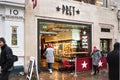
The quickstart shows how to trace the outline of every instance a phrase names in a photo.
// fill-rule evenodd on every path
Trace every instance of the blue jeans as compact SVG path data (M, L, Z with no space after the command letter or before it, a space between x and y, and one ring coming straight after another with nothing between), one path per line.
M48 69L52 69L52 63L48 63Z

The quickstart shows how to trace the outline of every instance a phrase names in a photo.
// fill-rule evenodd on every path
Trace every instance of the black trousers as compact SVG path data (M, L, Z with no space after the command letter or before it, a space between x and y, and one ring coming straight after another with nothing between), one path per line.
M99 74L99 70L98 65L93 65L94 72L94 76L98 71Z
M2 72L0 75L0 80L9 80L10 71L5 71L7 72Z

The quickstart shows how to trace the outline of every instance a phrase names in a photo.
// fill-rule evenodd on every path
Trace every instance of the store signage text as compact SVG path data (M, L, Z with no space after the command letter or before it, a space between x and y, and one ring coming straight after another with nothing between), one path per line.
M88 48L88 39L87 32L85 31L83 31L82 36L82 48Z
M20 12L16 9L10 9L10 15L18 15L19 13Z
M78 8L77 10L75 6L62 5L61 7L57 6L56 9L57 11L61 11L63 13L61 14L71 15L69 16L73 15L74 16L76 14L80 14L80 12Z

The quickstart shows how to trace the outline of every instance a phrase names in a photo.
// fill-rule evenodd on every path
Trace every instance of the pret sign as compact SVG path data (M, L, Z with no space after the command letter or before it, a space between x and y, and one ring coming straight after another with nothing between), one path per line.
M69 16L73 15L73 16L77 14L80 14L80 10L78 9L74 6L64 5L60 5L62 6L57 6L56 9L57 11L61 11L63 13L61 14L71 15Z

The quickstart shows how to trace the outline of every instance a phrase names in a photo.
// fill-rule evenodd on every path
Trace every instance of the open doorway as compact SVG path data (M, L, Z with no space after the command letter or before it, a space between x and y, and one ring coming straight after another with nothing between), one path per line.
M47 68L47 65L45 57L43 54L44 54L46 45L49 43L51 43L53 45L55 52L55 63L53 64L53 68L55 69L59 69L60 60L63 58L67 59L71 59L75 57L75 56L78 57L85 57L89 56L89 54L91 51L91 25L86 24L70 23L61 22L53 21L40 20L39 25L39 42L40 50L39 52L40 56L39 56L40 67L45 68Z
M100 39L100 47L101 49L100 50L104 53L102 54L107 55L110 51L112 40L113 39Z
M46 56L44 55L45 54L46 49L48 45L48 43L51 43L54 46L54 43L53 42L51 42L51 38L55 38L53 40L55 39L57 43L58 40L57 40L57 34L55 32L42 32L40 33L40 46L41 46L40 54L42 55L40 56L41 58L40 58L40 64L42 69L46 69L47 68ZM53 64L53 67L54 69L58 69L58 63L55 61L55 63ZM50 40L50 42L49 41ZM54 47L55 48L55 47Z

